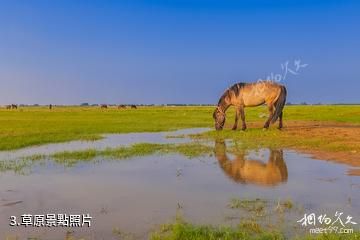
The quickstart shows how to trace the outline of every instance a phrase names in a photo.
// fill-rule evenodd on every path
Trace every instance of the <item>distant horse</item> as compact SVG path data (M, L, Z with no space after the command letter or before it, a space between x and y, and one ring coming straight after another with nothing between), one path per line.
M11 104L11 109L18 109L18 106L15 104Z
M132 110L133 109L137 109L137 106L135 105L131 105Z
M231 159L228 156L226 152L226 146L224 140L217 140L215 143L215 155L217 159L220 166L226 175L231 179L236 182L246 184L250 183L252 184L264 186L274 186L287 181L288 177L288 172L286 164L283 157L283 151L279 150L271 149L269 157L267 162L265 164L263 161L257 160L247 159L244 152L235 153L235 158Z
M119 104L118 109L125 109L126 107L126 105L120 105Z
M10 105L6 105L6 109L11 109L12 106Z
M242 125L242 130L246 130L245 116L244 107L255 107L263 104L267 104L269 111L269 116L264 125L264 129L268 129L270 123L274 123L279 117L279 129L283 128L282 116L283 118L283 110L286 100L287 91L285 86L269 81L260 81L255 83L239 83L235 84L225 91L223 95L219 98L218 104L213 114L213 117L215 121L215 130L222 130L226 119L226 115L225 113L231 105L235 106L236 110L235 122L232 129L236 131L239 118L241 115Z
M52 110L53 107L51 103L49 106L49 110Z
M101 104L100 108L103 109L107 109L108 107L109 106L105 104Z

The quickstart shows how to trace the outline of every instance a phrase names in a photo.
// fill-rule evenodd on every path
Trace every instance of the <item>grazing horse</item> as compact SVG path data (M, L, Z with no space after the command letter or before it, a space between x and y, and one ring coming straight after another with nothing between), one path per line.
M18 106L15 104L11 104L11 109L18 109Z
M109 107L105 104L101 104L100 108L103 109L107 109Z
M133 109L137 109L137 106L135 105L131 105L132 110Z
M221 168L228 177L234 181L240 183L247 184L249 183L262 186L274 186L287 181L288 177L288 173L286 164L283 157L283 150L275 150L271 149L269 157L267 163L259 160L246 159L245 155L243 152L235 154L235 158L231 160L228 156L226 152L226 143L222 140L217 140L215 143L215 155Z
M225 113L230 106L235 106L236 110L235 122L232 128L233 130L237 130L238 121L240 115L242 122L242 130L246 130L245 116L244 107L253 107L261 105L265 103L268 107L269 111L269 116L264 125L264 129L268 129L270 123L274 123L279 117L279 130L283 127L282 117L283 115L283 110L286 100L287 92L285 86L269 81L259 81L255 83L239 83L235 84L225 91L223 95L219 98L218 104L213 114L213 117L215 121L215 130L222 130L226 119Z
M126 105L120 105L119 104L118 109L125 109L126 107Z

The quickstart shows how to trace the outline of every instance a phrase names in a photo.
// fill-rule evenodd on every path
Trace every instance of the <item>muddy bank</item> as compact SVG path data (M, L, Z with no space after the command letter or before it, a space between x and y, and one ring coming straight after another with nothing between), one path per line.
M285 121L284 128L280 131L276 130L274 125L269 131L260 132L263 123L257 122L248 123L249 128L245 133L238 130L234 132L229 130L232 122L229 120L225 133L217 134L204 134L196 136L196 138L205 138L209 137L215 139L219 136L228 139L232 139L236 141L243 142L243 145L253 148L258 146L265 147L279 148L279 147L291 149L302 153L309 154L315 159L326 160L347 165L356 168L360 168L360 125L347 123L315 121ZM352 170L352 174L359 172Z

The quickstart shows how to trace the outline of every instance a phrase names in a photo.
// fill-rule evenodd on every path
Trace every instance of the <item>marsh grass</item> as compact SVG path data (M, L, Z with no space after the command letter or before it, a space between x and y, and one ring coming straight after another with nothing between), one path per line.
M164 144L142 143L135 144L129 147L107 148L104 150L99 150L91 149L80 151L69 151L59 152L50 156L57 161L66 161L70 159L75 160L89 160L93 159L97 157L103 157L113 159L124 159L134 157L138 157L156 154L170 154L175 153L180 154L189 158L199 157L211 153L214 148L195 142L191 143L177 144Z
M245 230L246 231L254 233L259 233L263 232L263 230L260 224L253 220L244 220L240 222L239 226L240 228Z
M262 199L257 198L253 199L245 198L239 198L231 198L227 206L230 209L234 210L231 215L232 219L240 219L248 224L250 222L259 224L261 223L263 227L266 226L271 227L275 225L280 230L280 226L287 227L283 224L286 219L293 218L299 215L304 214L299 204L295 204L291 199L280 200L280 199L276 201L272 200Z
M180 154L190 159L193 158L209 155L213 152L213 148L198 142L189 142L191 143L175 144L164 144L142 143L135 144L128 147L108 148L102 150L90 149L78 151L66 151L60 152L50 155L43 155L37 154L17 159L9 160L0 160L0 172L13 171L20 174L25 174L27 169L37 163L43 163L47 160L52 160L56 163L67 167L71 167L81 162L88 162L101 161L102 159L119 160L137 157L147 156L156 154L160 155L169 154Z
M124 231L119 228L114 228L112 232L115 237L120 240L120 239L123 240L132 240L137 239L134 234Z
M253 230L257 231L256 227L254 228L250 228L246 225L240 225L237 227L220 226L202 225L195 225L187 222L181 219L177 218L174 223L162 225L161 230L153 232L150 236L150 240L217 240L227 240L250 239L263 240L267 239L278 240L284 239L281 234L275 232L259 232L254 235Z
M26 173L25 170L26 169L27 169L31 166L34 161L30 159L17 159L15 160L8 161L6 160L0 160L0 172L3 172L12 171L18 174L22 174L22 175Z
M295 238L293 239L298 240L359 240L360 238L360 233L358 232L351 234L338 234L334 233L324 234L318 234L303 236Z
M356 240L360 239L360 233L346 234L341 234L331 233L327 234L307 235L299 237L289 238L276 231L269 231L261 230L258 224L251 222L240 223L238 227L216 226L200 225L196 225L185 222L178 222L180 221L165 226L159 231L152 233L150 239L155 240L243 240L286 240L290 239L299 240Z
M53 158L57 161L62 162L62 161L66 161L70 159L77 160L84 160L84 161L93 159L94 158L98 155L98 152L94 149L86 149L88 150L74 151L65 151L56 153L50 156Z
M230 203L228 205L229 208L234 209L243 209L250 212L254 212L258 214L260 214L264 212L266 207L268 203L268 201L263 199L246 199L232 198L230 201Z
M152 232L149 238L152 240L244 240L318 240L356 240L360 239L360 234L357 232L350 234L339 234L335 233L321 234L315 234L311 235L307 234L299 236L295 235L290 237L286 235L279 230L279 226L273 226L272 229L263 229L260 224L253 220L243 220L236 226L225 226L203 225L192 224L184 220L181 216L177 216L175 220L171 223L161 225L158 230Z

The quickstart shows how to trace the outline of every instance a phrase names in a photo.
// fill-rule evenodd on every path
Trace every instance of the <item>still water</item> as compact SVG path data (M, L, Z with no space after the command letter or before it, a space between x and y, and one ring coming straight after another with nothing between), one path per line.
M4 169L0 174L0 238L5 239L17 236L21 239L28 237L38 237L42 239L63 239L69 230L75 236L87 239L120 239L113 231L120 231L128 233L134 238L147 239L148 234L162 224L173 220L176 214L180 211L184 218L191 222L201 224L222 224L237 225L243 214L228 207L231 198L248 199L265 199L271 201L290 199L297 208L287 221L289 226L299 226L298 220L306 213L326 214L332 216L339 211L352 216L354 221L360 222L360 177L346 175L347 166L326 161L314 160L309 156L285 149L269 149L251 150L244 153L228 153L230 143L219 140L214 142L207 142L214 148L214 152L208 155L190 159L179 154L156 155L117 160L108 160L99 158L91 162L81 162L69 168L55 163L50 159L30 165L26 174ZM195 129L175 132L112 135L96 142L81 142L77 141L63 144L53 144L0 153L0 161L10 161L19 157L34 154L47 154L65 150L86 149L90 147L100 149L122 145L130 145L138 142L175 143L184 143L192 140L186 138L166 137L170 135L178 135L201 132L205 129ZM89 213L92 218L90 227L77 228L39 227L10 226L10 215L19 217L23 214L49 214L82 214Z

